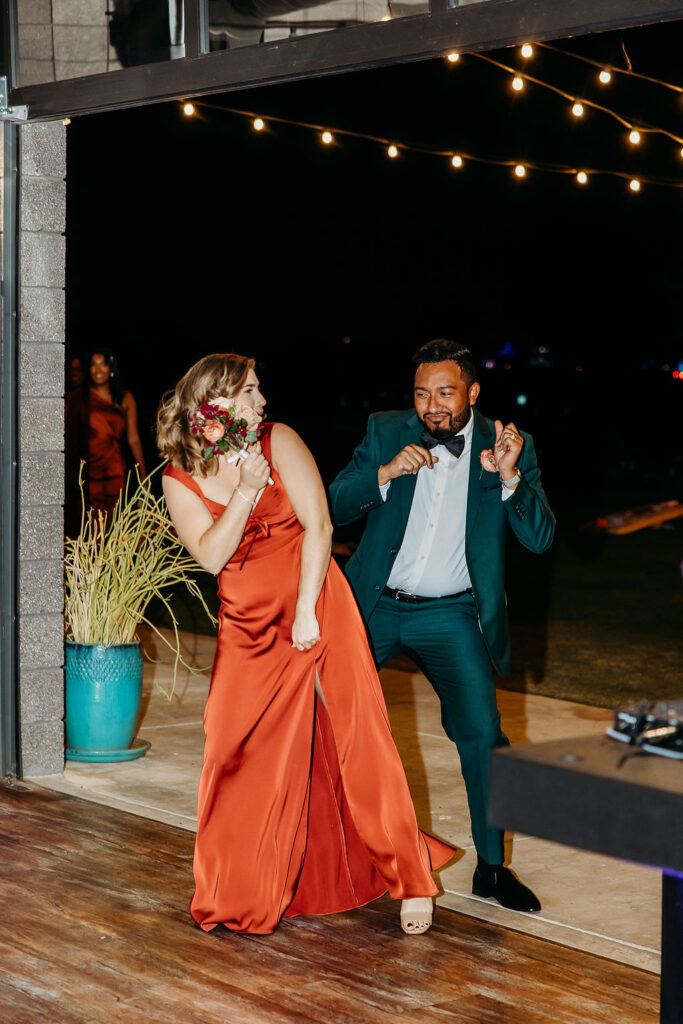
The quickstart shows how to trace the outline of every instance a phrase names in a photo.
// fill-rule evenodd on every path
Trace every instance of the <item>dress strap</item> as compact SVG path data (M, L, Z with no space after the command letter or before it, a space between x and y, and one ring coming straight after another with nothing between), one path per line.
M273 426L273 422L267 422L259 426L259 439L262 446L263 453L267 460L271 463L271 437Z
M170 461L164 469L162 475L172 477L197 494L205 501L206 499L199 486L189 473L179 467L174 466Z

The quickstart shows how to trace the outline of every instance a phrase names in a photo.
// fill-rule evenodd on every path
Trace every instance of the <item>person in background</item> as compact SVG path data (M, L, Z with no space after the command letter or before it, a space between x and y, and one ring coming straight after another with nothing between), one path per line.
M116 357L110 349L101 347L90 351L84 361L85 379L81 388L70 392L67 398L67 486L70 497L78 478L80 459L86 460L84 471L86 506L110 516L124 486L131 461L138 466L141 478L146 475L143 450L139 434L137 408L134 396L122 383ZM77 515L72 507L74 501L69 501L67 511L67 535L72 535L73 525L80 520L80 508Z
M487 823L489 760L492 749L508 742L501 730L492 668L504 675L509 671L510 656L504 576L507 527L530 552L543 553L553 541L555 521L543 490L532 438L512 424L485 419L474 407L480 392L476 363L468 347L441 338L424 345L415 355L414 410L377 413L370 417L366 437L330 488L333 518L340 526L368 516L363 538L345 568L369 630L378 668L403 649L414 659L439 696L445 732L458 746L478 861L473 880L473 894L493 898L506 908L528 912L541 910L537 897L504 865L503 833Z

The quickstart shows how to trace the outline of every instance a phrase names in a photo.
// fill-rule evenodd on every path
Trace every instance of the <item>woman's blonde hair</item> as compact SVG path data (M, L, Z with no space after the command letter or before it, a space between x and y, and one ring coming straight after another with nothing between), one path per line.
M203 402L220 397L232 397L242 389L250 370L254 369L255 363L253 359L232 353L206 355L191 367L174 388L163 396L157 415L156 432L158 449L162 457L167 457L175 466L183 469L192 475L204 477L215 474L218 468L218 458L204 459L202 453L204 445L201 438L191 434L190 417L198 411Z

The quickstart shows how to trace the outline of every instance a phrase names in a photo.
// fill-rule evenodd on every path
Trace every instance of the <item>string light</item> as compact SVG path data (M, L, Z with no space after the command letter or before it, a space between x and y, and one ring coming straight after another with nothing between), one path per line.
M515 81L521 80L528 83L532 83L550 91L570 102L574 102L574 97L565 91L549 83L525 73L521 75L517 70L483 53L473 52L468 55L486 62L514 76L513 86L518 92L524 85L515 85ZM583 99L582 104L586 107L601 111L616 120L629 131L634 129L633 122L611 109L594 101ZM642 133L659 134L669 138L676 142L683 144L683 138L666 129L655 126L639 123L639 131ZM683 86L678 90L683 93Z
M258 117L253 120L252 125L255 131L260 132L265 128L265 123L262 118Z
M584 106L578 101L573 104L572 109L572 114L577 118L581 118L584 113Z
M457 51L453 51L448 53L446 59L451 63L457 63L460 59L460 55Z
M632 129L628 135L629 141L632 145L639 145L641 141L641 135L638 130Z
M522 164L509 159L492 157L461 151L456 154L449 150L406 142L392 143L384 138L353 130L336 128L334 134L323 126L308 122L268 115L265 121L287 125L315 132L326 145L332 143L337 135L360 139L384 146L387 151L394 145L399 152L403 150L425 156L436 156L448 159L452 168L461 168L467 161L496 167L512 169L516 177L525 178L528 171L533 170L548 174L571 175L580 184L587 184L591 176L600 175L619 178L627 182L633 191L639 191L643 184L677 189L683 193L683 178L667 178L650 176L634 179L627 172L611 168L586 168L579 171L574 167L540 161L527 161ZM223 114L230 114L246 118L253 124L255 120L263 120L255 112L197 100L195 107L219 111ZM683 147L680 151L683 158Z
M191 103L188 102L183 105L183 112L186 117L191 117L195 114L196 110L195 106Z
M398 157L399 153L397 146L392 144L387 149L387 154L391 159Z
M523 44L520 51L523 58L528 59L532 57L534 53L533 47L529 44Z
M680 156L683 157L683 146L680 150Z
M547 43L536 44L549 50L590 65L602 69L599 79L605 85L611 80L612 73L625 75L632 79L637 79L654 84L683 95L683 86L671 83L633 71L632 67L623 68L611 67L609 72L600 62Z
M65 128L66 127L71 124L71 120L68 116L62 120L62 124Z
M600 71L598 76L599 82L604 85L609 84L612 77L611 73L606 68Z
M522 91L524 87L524 82L523 78L519 76L515 76L512 81L512 89L518 92Z

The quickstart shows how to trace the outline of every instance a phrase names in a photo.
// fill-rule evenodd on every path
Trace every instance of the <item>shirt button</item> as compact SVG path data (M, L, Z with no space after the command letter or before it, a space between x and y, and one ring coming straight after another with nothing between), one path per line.
M437 497L440 496L441 496L441 492L435 492Z
M432 523L430 523L429 526L429 528L434 528L434 524Z
M425 558L425 556L420 556L420 560L424 560Z

